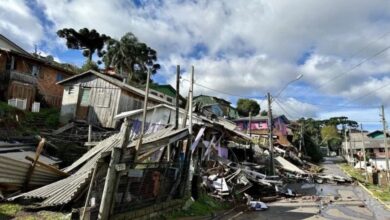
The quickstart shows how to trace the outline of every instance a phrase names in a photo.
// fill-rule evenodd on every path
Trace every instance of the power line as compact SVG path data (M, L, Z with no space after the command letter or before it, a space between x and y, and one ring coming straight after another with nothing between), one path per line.
M369 92L364 95L354 99L346 103L352 103L358 100L366 97L376 93L377 91L386 87L390 86L390 83L386 84L380 87Z
M376 53L371 56L364 59L360 62L348 70L344 72L337 76L336 76L322 84L318 87L318 89L322 88L322 87L331 82L343 76L348 73L349 73L363 64L368 61L378 56L383 53L389 49L390 49L390 46L388 46Z
M282 107L281 103L277 102L279 101L275 99L275 102L282 110L284 112L291 118L295 118L293 117Z
M233 94L226 92L214 89L198 83L194 82L194 84L207 89L223 94L236 97L243 98L253 98L253 96L244 96ZM189 82L191 81L185 78L181 78L185 81Z

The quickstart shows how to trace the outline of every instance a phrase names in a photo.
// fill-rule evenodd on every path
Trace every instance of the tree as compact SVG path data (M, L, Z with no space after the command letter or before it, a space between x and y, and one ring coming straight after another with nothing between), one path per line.
M69 49L83 50L83 56L87 57L88 61L92 61L92 57L95 52L97 52L98 57L102 57L104 54L103 48L106 42L111 38L104 34L100 34L94 29L90 30L86 28L80 29L77 33L77 31L71 28L63 28L65 29L58 30L57 33L58 36L66 39L66 44Z
M341 146L341 138L340 134L337 129L336 125L326 125L321 128L321 132L322 142L323 143L332 151L340 152L339 151L339 150Z
M87 60L79 70L79 73L81 73L85 72L89 70L92 70L99 71L99 66L95 62Z
M237 110L239 114L239 115L247 117L251 111L252 115L256 115L258 114L260 110L260 106L256 101L249 99L239 99L237 103Z
M140 42L132 33L126 33L119 41L115 39L109 39L107 47L107 52L103 58L106 68L112 67L122 75L127 75L127 81L129 84L132 80L139 83L144 83L146 80L147 67L152 69L152 74L155 74L160 67L160 65L156 63L157 59L157 52L144 43Z
M269 113L265 110L261 111L260 115L263 116L267 116L268 114Z

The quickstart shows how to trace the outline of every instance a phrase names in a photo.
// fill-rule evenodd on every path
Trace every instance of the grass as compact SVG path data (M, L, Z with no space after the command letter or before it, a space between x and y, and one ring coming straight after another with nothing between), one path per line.
M0 204L0 218L3 215L11 217L15 217L18 212L22 210L22 206L21 206L17 204L7 203L2 203L4 204Z
M378 186L371 183L365 181L365 176L361 173L359 169L356 169L352 167L347 164L342 164L341 167L344 171L361 183L369 190L372 192L374 196L375 196L384 202L389 202L390 200L390 186Z
M214 214L219 211L225 210L231 207L229 203L218 201L216 200L206 194L202 194L199 199L194 202L187 210L180 210L175 212L168 216L165 216L165 219L176 219L185 217L198 216L210 216Z
M64 213L45 211L41 211L34 213L24 212L22 206L17 204L9 203L3 203L1 204L0 205L0 219L9 219L11 218L17 220L65 220L69 219L70 220L70 215L62 214Z
M0 102L0 128L8 128L5 130L0 130L0 137L2 136L6 137L11 136L34 135L38 133L42 129L54 129L58 127L59 123L59 110L54 108L48 109L42 108L41 111L36 113L25 111L20 110L11 106L4 102Z

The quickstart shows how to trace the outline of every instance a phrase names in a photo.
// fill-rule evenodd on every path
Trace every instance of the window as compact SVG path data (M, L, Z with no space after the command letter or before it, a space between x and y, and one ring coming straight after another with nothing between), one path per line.
M68 89L68 94L74 94L74 86L69 86Z
M150 93L153 95L158 96L157 92L151 91Z
M57 73L56 78L56 80L57 82L63 80L64 79L62 74L61 73Z
M379 152L383 153L384 151L385 153L385 149L383 148L379 148Z
M8 57L6 63L6 70L15 70L16 68L16 61L14 56L9 57L11 58Z
M103 92L105 91L101 91L99 92L98 93L96 104L96 106L99 107L108 108L110 106L110 102L111 94L109 93Z
M169 97L167 97L167 101L173 103L173 99Z
M32 67L32 75L36 77L37 77L39 73L39 69L38 66L34 65Z
M89 100L90 98L90 88L82 88L82 93L80 105L83 106L89 106L90 102Z

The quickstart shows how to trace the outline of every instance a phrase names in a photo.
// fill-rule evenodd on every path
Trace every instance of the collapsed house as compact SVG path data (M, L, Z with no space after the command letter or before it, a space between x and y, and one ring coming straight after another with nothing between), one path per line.
M294 157L294 154L278 148L274 151L276 172L267 175L268 164L271 160L268 152L258 146L252 146L250 137L236 130L235 125L225 119L197 113L192 115L192 127L186 122L189 121L187 111L164 104L160 104L143 110L134 110L116 115L115 119L122 122L121 131L100 142L71 165L61 171L70 176L36 189L10 198L10 200L22 200L38 207L79 207L79 215L83 218L87 215L91 218L107 219L121 213L132 211L158 203L162 203L175 199L185 198L189 193L196 198L200 188L207 192L215 198L225 200L233 200L248 194L248 198L260 199L264 201L268 196L293 195L291 191L284 188L284 182L291 181L323 182L327 181L344 182L350 181L333 176L318 175L308 170L313 165ZM234 152L234 148L242 148L255 152L252 160L248 158L238 159Z

